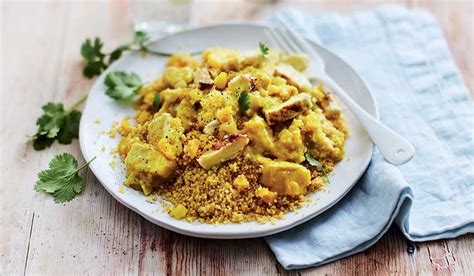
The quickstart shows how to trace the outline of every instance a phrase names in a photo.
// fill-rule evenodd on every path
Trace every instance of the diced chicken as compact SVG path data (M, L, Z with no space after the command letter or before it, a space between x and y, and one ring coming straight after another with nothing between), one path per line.
M246 92L250 92L255 90L256 88L256 78L249 74L242 74L235 77L231 80L229 81L228 85L228 89L234 92L239 93L246 91Z
M186 84L192 82L193 78L193 70L189 67L178 67L170 66L172 67L167 67L164 72L164 79L170 86L174 88L178 87L178 84L182 83Z
M263 63L264 59L260 51L254 50L249 50L251 51L246 51L241 53L240 58L240 62L243 67L249 66L258 67Z
M326 94L322 101L321 102L321 106L323 110L326 117L330 119L339 117L341 112L341 109L339 105L332 94Z
M272 153L274 149L273 135L272 131L261 117L255 115L252 119L244 123L244 131L252 141L253 148L259 153Z
M307 187L310 183L311 179L311 172L302 165L284 161L273 161L269 159L265 159L263 163L262 179L262 183L272 191L279 194L290 195L301 195L306 193Z
M200 90L206 90L210 89L214 86L214 82L208 70L204 68L200 69L195 71L195 83L197 83Z
M149 144L141 142L133 144L130 151L125 159L125 163L128 169L134 171L151 173L159 176L163 178L167 178L173 173L176 168L176 162L172 160L167 159L161 152L157 151Z
M275 71L276 75L284 77L288 82L289 83L297 87L301 92L305 92L310 90L311 86L311 85L307 77L302 73L298 71L293 67L291 65L285 64L280 64L276 67Z
M153 145L157 148L169 158L172 159L176 158L178 155L182 153L182 145L181 138L184 132L180 118L174 118L168 113L163 113L152 120L148 126L147 130L148 130L147 138L148 142Z
M307 110L312 107L311 96L305 93L302 93L292 97L286 101L280 104L271 107L264 110L266 121L271 125L275 123L280 122L286 121L293 118Z
M210 135L212 135L216 129L219 126L219 122L217 120L213 120L206 124L203 130L203 133Z
M241 150L250 142L246 135L236 134L232 135L225 136L223 141L217 145L217 149L207 152L201 155L197 160L200 165L205 169L209 169L221 163L232 159L236 157Z

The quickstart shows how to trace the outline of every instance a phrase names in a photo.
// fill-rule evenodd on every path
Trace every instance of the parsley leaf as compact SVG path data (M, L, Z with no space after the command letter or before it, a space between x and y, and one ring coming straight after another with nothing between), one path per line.
M250 99L248 93L249 92L244 91L242 93L241 91L239 98L238 97L239 110L241 114L245 114L245 113L250 107Z
M161 93L157 92L154 97L153 102L153 112L156 113L159 109L161 106L160 94Z
M317 168L319 172L320 170L323 176L326 180L328 183L329 181L329 179L327 174L324 168L320 162L315 159L314 158L309 152L306 152L305 155L306 159L310 165Z
M116 72L107 73L104 83L107 87L106 94L107 95L117 100L120 100L126 102L134 102L137 98L136 92L141 88L142 84L140 77L134 73L127 73L123 71L116 71Z
M269 53L269 47L265 44L260 42L259 44L259 48L261 53L263 57L266 57Z
M74 138L78 138L79 134L79 124L82 113L74 109L84 101L87 96L81 99L70 108L66 110L62 103L48 103L42 107L43 111L43 115L38 118L36 122L38 129L36 133L33 137L33 148L36 150L42 150L51 146L55 140L62 144L70 144Z
M96 156L79 168L77 161L74 156L68 153L64 153L55 156L50 162L48 170L40 171L38 174L38 179L35 186L35 190L38 192L44 192L52 195L56 203L61 203L70 201L83 190L83 178L77 174L96 158Z

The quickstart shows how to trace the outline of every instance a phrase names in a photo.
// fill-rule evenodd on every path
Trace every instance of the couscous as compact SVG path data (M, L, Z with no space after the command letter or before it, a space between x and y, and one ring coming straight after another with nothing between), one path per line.
M344 156L344 145L348 132L343 115L334 99L320 84L313 86L303 73L309 63L304 56L290 55L271 49L266 53L218 48L204 50L200 61L187 54L180 54L170 57L162 75L140 89L135 119L125 118L116 128L122 137L119 143L118 150L126 166L126 185L149 195L159 196L170 204L165 208L175 219L208 223L222 223L255 221L264 222L282 217L286 213L300 208L305 200L305 195L323 187L328 180L326 176Z

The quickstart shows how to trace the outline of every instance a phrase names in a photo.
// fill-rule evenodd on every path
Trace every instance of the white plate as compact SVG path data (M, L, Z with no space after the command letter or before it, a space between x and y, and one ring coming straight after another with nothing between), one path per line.
M84 157L87 161L97 155L97 160L91 163L90 168L105 188L120 202L153 223L179 233L200 237L229 239L258 237L276 233L293 227L317 216L340 200L351 188L367 168L371 158L373 146L364 129L347 109L343 111L348 121L351 135L345 146L346 154L345 159L338 163L330 177L330 182L324 190L308 195L312 199L311 203L273 223L262 224L255 222L236 224L212 225L195 222L190 223L174 219L162 210L160 203L148 203L144 195L132 189L126 188L124 193L119 192L119 186L125 182L124 166L118 157L110 154L111 149L115 148L119 139L118 135L113 139L102 133L108 131L112 123L134 113L132 109L121 105L105 95L104 78L109 71L123 70L138 73L144 82L152 81L162 71L166 58L134 53L118 60L105 72L100 76L91 90L82 117L80 127L80 144ZM252 24L226 24L194 29L163 38L152 44L151 49L169 52L198 51L209 47L218 46L244 50L257 48L259 42L270 43L264 36L264 26ZM313 44L314 47L326 62L328 74L336 80L350 95L357 102L371 114L377 118L378 114L375 102L367 87L357 73L346 63L323 47ZM110 164L113 159L117 164L114 170Z

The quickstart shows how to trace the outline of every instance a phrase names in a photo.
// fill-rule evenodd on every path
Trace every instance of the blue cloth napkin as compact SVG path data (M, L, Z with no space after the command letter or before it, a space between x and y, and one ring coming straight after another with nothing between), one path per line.
M380 119L387 125L408 139L416 147L416 156L407 164L397 167L386 162L377 150L367 171L347 196L332 208L309 222L285 232L267 237L267 241L280 263L287 269L295 269L321 265L362 251L373 245L395 221L407 238L413 241L422 241L454 237L474 231L474 179L473 106L462 78L452 59L440 28L430 14L422 10L409 10L396 6L388 6L371 11L359 12L343 16L335 14L315 15L306 15L294 10L288 10L279 14L290 20L295 30L328 48L347 61L365 80L375 96L380 112Z

